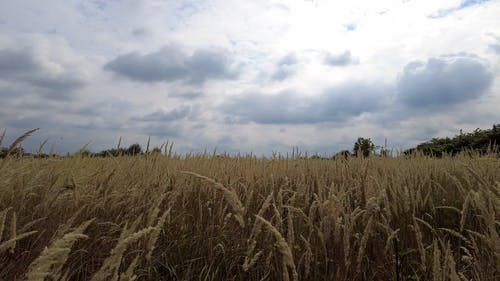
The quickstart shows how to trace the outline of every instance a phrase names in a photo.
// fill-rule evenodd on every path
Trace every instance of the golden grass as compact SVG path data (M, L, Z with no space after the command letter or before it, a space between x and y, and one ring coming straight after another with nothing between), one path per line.
M132 157L94 158L83 157L34 159L9 157L0 160L0 280L350 280L396 280L395 254L401 259L398 267L400 280L469 280L486 281L500 280L500 171L500 160L494 156L465 156L437 159L421 156L394 158L354 158L330 160L293 158L219 157L211 155L178 155L170 153L166 156L152 154ZM399 251L393 252L396 239Z

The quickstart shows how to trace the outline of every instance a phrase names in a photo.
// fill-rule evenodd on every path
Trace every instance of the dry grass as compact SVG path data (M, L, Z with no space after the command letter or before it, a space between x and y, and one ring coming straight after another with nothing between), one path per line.
M0 160L0 280L314 280L395 280L394 238L398 240L400 280L500 280L500 223L498 217L500 209L500 159L493 157L481 156L436 159L419 156L404 158L357 158L326 160L242 157L231 158L203 155L177 156L171 152L170 156L155 155L107 158L8 158Z

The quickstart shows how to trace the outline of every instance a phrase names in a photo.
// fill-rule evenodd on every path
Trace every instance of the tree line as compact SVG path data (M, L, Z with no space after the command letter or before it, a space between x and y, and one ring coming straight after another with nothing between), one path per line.
M500 144L500 124L495 124L492 128L483 130L478 128L471 133L464 133L461 129L459 134L453 137L434 138L429 141L422 143L413 148L408 149L403 152L404 155L410 155L416 153L421 153L428 156L441 157L445 155L449 155L453 156L465 151L474 152L484 154L494 152L499 153L498 147ZM334 155L332 158L345 157L349 157L390 156L390 151L384 146L376 146L370 138L359 137L354 144L352 151L347 150L343 150ZM149 151L149 140L148 147L144 152L140 144L135 143L126 148L119 147L105 150L95 153L85 149L80 150L77 154L84 156L97 157L133 156L137 155L155 153L161 153L163 149L156 147ZM4 147L0 147L0 159L9 156L32 156L40 158L48 157L49 155L40 152L36 154L26 153L20 144L20 138L24 139L37 129L27 132L15 141L16 146ZM312 155L311 158L319 159L328 159L317 155ZM0 137L0 145L4 134Z
M500 124L496 124L491 127L493 128L483 130L478 128L472 132L468 133L464 133L461 129L459 134L453 137L434 138L429 141L420 144L413 148L404 151L404 154L408 155L416 152L417 151L430 156L441 157L445 155L456 155L462 152L476 152L482 154L494 152L498 152L498 147L500 144Z

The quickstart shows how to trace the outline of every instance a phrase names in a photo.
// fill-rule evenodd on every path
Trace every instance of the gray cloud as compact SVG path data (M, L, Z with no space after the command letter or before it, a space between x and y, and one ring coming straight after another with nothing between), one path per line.
M152 53L143 55L136 52L121 55L107 63L104 67L104 69L134 81L148 83L166 81L164 82L184 81L190 84L199 85L210 79L233 79L237 77L238 73L235 69L232 69L230 58L226 51L215 49L201 49L194 52L191 56L187 56L178 48L174 46L169 46Z
M176 124L164 123L159 123L154 125L148 126L142 129L142 132L147 135L162 138L172 138L177 137L181 135L182 129L182 127Z
M133 36L140 37L145 37L147 35L149 31L145 28L137 28L133 30L131 31L133 32L131 32Z
M353 58L350 51L346 50L346 51L340 54L333 54L327 53L325 56L324 60L324 64L332 66L345 66L353 64L357 64L358 62L357 60Z
M491 44L490 47L496 54L500 55L500 44Z
M309 124L327 122L337 122L344 121L367 112L373 112L379 109L383 104L384 95L388 93L390 88L382 85L372 85L360 83L349 83L327 89L318 96L304 96L294 92L284 92L274 95L269 95L261 93L246 93L226 101L221 107L223 112L235 117L234 121L247 122L251 121L263 124Z
M157 111L140 118L133 118L133 120L140 121L149 121L147 122L154 121L166 122L173 121L183 119L188 116L192 109L188 106L184 106L179 108L178 108L168 111Z
M82 74L74 70L65 65L54 61L46 62L47 57L39 57L33 48L23 48L19 49L0 49L0 80L12 85L12 87L23 88L27 87L32 88L30 91L36 90L37 93L40 93L49 98L65 99L73 97L69 93L82 88L88 83Z
M280 58L276 64L276 68L275 72L271 75L271 79L273 80L282 81L292 76L296 73L296 65L298 64L298 60L297 56L293 53L290 53Z
M174 92L169 92L168 95L170 97L182 99L195 99L200 97L203 96L203 92L199 91L184 91L186 92L180 91L172 91Z
M442 56L428 59L427 62L415 61L407 64L397 82L397 92L399 100L405 104L412 107L442 107L460 103L475 99L486 93L493 81L493 76L486 62L473 55L459 54L458 55Z

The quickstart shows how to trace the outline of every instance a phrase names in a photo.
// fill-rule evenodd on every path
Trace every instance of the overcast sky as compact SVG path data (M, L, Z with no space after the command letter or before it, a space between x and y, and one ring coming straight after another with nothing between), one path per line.
M125 146L135 142L145 145L149 135L154 144L172 140L178 152L209 150L264 154L290 151L295 146L310 153L331 154L342 149L351 149L357 137L369 137L381 146L387 137L388 146L397 149L408 148L433 137L455 135L462 129L489 128L500 119L500 1L460 0L413 0L355 1L297 0L280 1L190 0L160 1L113 0L105 1L46 0L42 1L2 0L0 6L0 128L7 130L7 143L25 130L40 127L40 131L26 142L27 150L35 150L44 139L59 152L74 152L87 143L94 152L115 146L121 136Z

